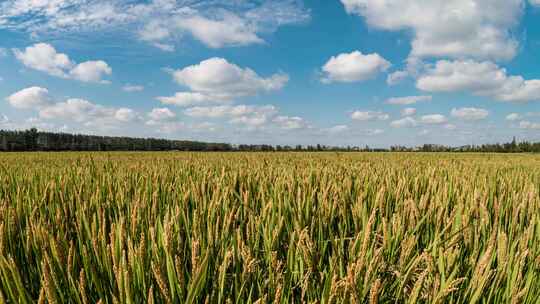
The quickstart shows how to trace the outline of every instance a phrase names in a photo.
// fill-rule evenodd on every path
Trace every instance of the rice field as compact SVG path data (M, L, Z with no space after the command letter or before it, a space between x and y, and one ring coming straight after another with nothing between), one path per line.
M540 303L540 155L454 154L322 153L12 153L0 154L0 303L409 303Z

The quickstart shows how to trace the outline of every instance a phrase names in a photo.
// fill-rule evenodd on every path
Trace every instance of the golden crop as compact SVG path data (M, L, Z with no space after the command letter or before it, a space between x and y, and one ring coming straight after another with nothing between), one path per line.
M540 293L540 156L479 154L257 153L18 153L0 155L0 303L366 303L537 303Z

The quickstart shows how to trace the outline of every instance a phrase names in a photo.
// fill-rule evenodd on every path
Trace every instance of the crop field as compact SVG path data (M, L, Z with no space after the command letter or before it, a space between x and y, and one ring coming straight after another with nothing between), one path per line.
M465 154L315 153L168 153L0 153L0 303L511 303L540 303L540 155Z

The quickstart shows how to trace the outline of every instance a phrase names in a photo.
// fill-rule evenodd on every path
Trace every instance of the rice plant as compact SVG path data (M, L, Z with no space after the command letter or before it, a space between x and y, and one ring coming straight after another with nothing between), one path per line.
M9 154L0 154L0 303L391 303L538 303L540 296L540 156L530 155L463 154L275 153L26 153Z

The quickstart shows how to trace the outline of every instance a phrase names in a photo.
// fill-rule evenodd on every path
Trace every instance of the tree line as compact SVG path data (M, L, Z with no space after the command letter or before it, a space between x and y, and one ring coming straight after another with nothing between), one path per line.
M169 151L173 150L190 151L228 151L232 150L232 145L224 143L209 143L193 141L159 139L155 138L143 138L121 137L86 135L62 133L41 132L34 128L22 131L10 131L0 130L0 151Z
M392 146L389 151L411 152L415 151L428 152L473 152L496 153L540 153L540 142L533 143L527 141L517 142L515 138L511 142L505 143L474 145L469 145L457 147L450 147L442 145L426 144L420 147L412 148L397 146Z
M428 144L418 147L393 146L388 149L374 149L367 146L363 147L353 146L339 147L320 145L309 145L305 146L299 145L291 146L273 145L233 145L226 143L212 143L193 141L149 138L118 137L46 132L33 129L17 131L0 130L0 151L310 151L314 152L321 151L350 152L356 151L367 152L480 152L507 153L540 153L540 143L522 142L517 142L515 138L511 142L499 144L470 145L458 147L452 147Z

